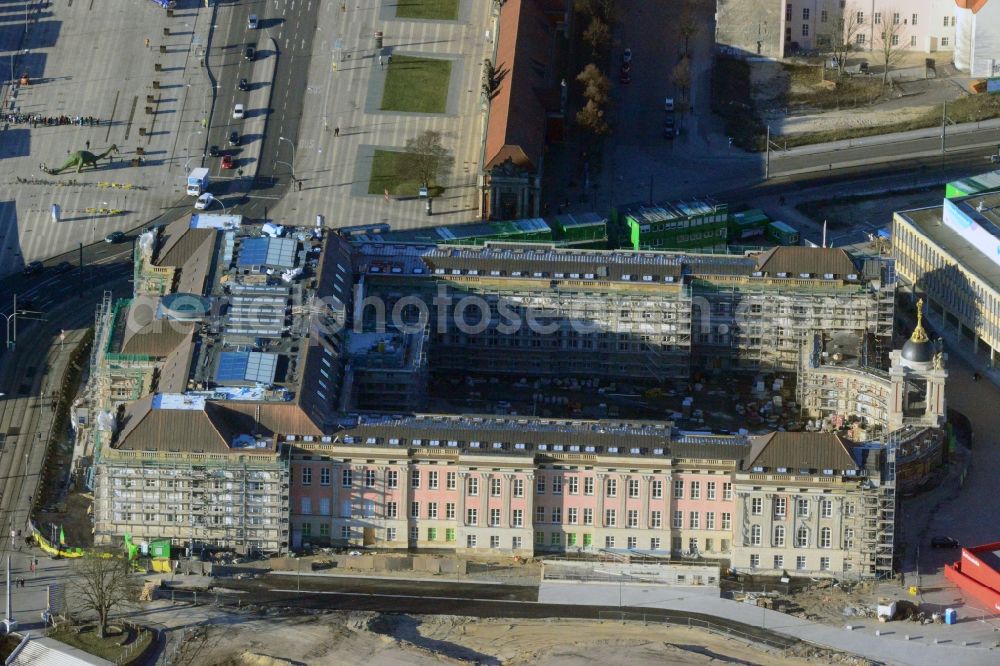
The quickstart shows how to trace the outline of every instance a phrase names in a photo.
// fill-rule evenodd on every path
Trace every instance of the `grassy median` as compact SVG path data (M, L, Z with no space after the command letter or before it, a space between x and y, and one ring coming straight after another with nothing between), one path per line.
M457 20L458 16L459 0L399 0L396 9L396 18L442 20Z
M387 65L386 80L380 110L391 111L430 113L442 113L446 112L449 83L452 65L450 60L397 55L392 57L391 65Z

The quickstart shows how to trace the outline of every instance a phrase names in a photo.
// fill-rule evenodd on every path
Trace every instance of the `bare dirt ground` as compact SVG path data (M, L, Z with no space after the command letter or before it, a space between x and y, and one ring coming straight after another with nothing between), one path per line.
M837 79L828 71L827 80L821 82L822 67L791 66L775 62L754 63L751 79L755 100L763 121L771 125L774 133L784 136L807 133L857 129L915 121L933 111L940 113L943 104L967 95L964 89L969 77L956 76L953 67L943 63L937 67L937 75L927 79L921 54L915 54L893 71L894 82L892 88L883 94L880 75L846 77L836 84L831 79Z
M637 666L669 664L692 665L720 663L798 666L833 662L837 656L806 648L793 655L767 652L742 642L694 629L580 620L484 620L450 616L388 616L364 611L283 618L262 618L235 625L202 627L190 635L171 663L209 666L270 666L326 664L349 666L416 666L464 663L567 666L583 664L626 664Z

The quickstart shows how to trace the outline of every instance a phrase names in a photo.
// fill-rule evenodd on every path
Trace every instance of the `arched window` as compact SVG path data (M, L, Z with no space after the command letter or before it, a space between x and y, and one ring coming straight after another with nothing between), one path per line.
M800 527L797 531L796 536L796 547L808 547L809 543L809 532L808 528L804 527Z
M820 542L819 546L822 548L831 548L832 544L832 535L831 528L827 527L823 527L820 531Z
M760 525L752 525L751 530L750 537L751 545L757 546L761 545L761 534L762 534Z
M784 547L785 543L785 527L782 525L777 525L774 529L774 547Z

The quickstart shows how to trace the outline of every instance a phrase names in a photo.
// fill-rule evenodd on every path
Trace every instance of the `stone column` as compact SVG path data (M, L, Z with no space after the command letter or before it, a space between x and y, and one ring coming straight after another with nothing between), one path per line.
M604 522L604 502L606 490L606 485L605 481L609 475L605 473L600 473L596 475L597 479L596 485L597 499L597 509L596 507L597 516L595 516L595 527L605 527Z
M490 474L486 473L480 473L480 497L479 526L485 526L489 527L489 520Z
M458 494L456 512L456 522L459 527L464 527L466 523L465 508L465 499L468 491L467 484L468 472L462 471L458 473ZM464 530L459 530L460 534Z
M642 483L640 487L641 507L640 512L639 527L645 530L650 528L651 497L652 483L653 475L646 474L642 476Z
M501 526L508 529L512 527L513 481L516 475L512 473L504 473L504 482L501 488L502 510Z

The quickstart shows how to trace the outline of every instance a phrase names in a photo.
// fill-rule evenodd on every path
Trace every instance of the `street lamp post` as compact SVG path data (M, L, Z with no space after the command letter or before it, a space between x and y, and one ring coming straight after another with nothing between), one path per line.
M184 170L187 170L190 162L195 156L190 155L190 142L193 137L198 136L202 134L202 130L200 130L192 134L189 134L186 144L185 153L189 157L185 163ZM203 153L197 156L200 157L204 157Z
M292 164L288 164L290 169L293 182L297 180L294 173L295 149L294 142L287 138L279 136L279 148L281 141L286 141L290 144L292 151ZM279 163L277 159L275 161Z
M224 214L227 214L227 209L223 202L219 199L215 197L210 194L210 202L219 203L219 205L223 207Z

